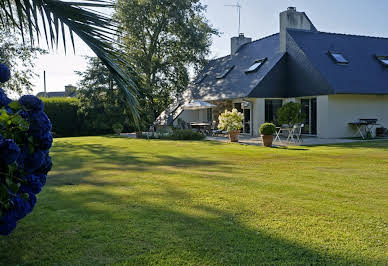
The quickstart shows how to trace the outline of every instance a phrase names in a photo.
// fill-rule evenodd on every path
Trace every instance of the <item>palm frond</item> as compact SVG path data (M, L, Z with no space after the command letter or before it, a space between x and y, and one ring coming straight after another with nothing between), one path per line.
M40 40L43 34L48 47L58 46L60 36L62 36L62 41L66 50L66 33L65 28L67 27L73 49L75 49L74 38L74 33L88 45L91 49L107 67L110 71L119 88L124 91L128 102L128 106L132 112L134 118L137 120L138 116L137 108L138 104L136 96L137 94L137 87L135 83L128 75L128 73L134 73L133 68L121 59L123 58L116 44L117 40L117 25L112 19L98 10L112 8L115 4L113 0L90 0L72 1L74 2L59 0L0 0L0 11L2 15L0 23L14 26L20 30L24 40L26 33L33 44L35 40Z

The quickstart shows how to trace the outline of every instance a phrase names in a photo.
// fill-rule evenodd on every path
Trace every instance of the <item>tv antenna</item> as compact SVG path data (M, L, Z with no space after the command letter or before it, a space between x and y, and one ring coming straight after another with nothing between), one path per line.
M238 35L236 36L240 36L239 35L241 31L240 32L241 22L241 9L242 7L239 0L237 0L236 3L237 4L230 5L226 5L224 6L232 7L236 8L238 12Z

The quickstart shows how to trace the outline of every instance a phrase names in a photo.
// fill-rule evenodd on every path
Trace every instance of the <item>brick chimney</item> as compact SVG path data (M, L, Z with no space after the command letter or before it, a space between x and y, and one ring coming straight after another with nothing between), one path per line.
M295 7L290 7L285 11L281 13L280 14L280 51L282 52L286 52L286 40L287 34L286 30L289 29L296 29L310 31L317 31L317 30L308 17L304 12L298 12Z
M248 38L244 36L244 33L240 33L238 37L235 37L231 38L231 55L235 55L241 46L245 44L250 43L252 40L252 38Z

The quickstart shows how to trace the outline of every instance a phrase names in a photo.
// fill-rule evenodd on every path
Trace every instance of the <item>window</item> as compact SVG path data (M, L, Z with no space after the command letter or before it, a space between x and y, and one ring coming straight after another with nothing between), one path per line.
M282 100L265 100L265 122L271 122L276 124L277 122L277 114L278 110L282 105Z
M265 62L267 58L265 58L263 59L257 60L244 72L249 73L250 73L258 70L263 63Z
M376 57L380 62L381 63L385 66L388 66L388 56L376 56Z
M203 73L203 75L198 77L195 81L194 84L198 84L202 82L208 75L206 72L204 75Z
M217 79L221 79L225 78L230 71L233 70L234 66L233 66L231 67L230 67L224 70L221 74L216 77Z
M335 63L340 64L346 64L350 63L348 61L341 53L337 52L329 52L329 54L334 61Z
M207 122L213 122L213 110L210 108L208 108L207 111Z

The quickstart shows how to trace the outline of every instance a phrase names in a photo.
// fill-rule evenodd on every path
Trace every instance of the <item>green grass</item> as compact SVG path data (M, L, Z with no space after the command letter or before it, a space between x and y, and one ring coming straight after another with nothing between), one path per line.
M197 265L266 264L388 264L388 142L374 142L288 149L276 149L210 142L154 141L101 137L56 139L52 154L55 166L33 212L19 223L17 229L9 237L0 237L0 264L58 264L62 265L109 264L193 264Z

